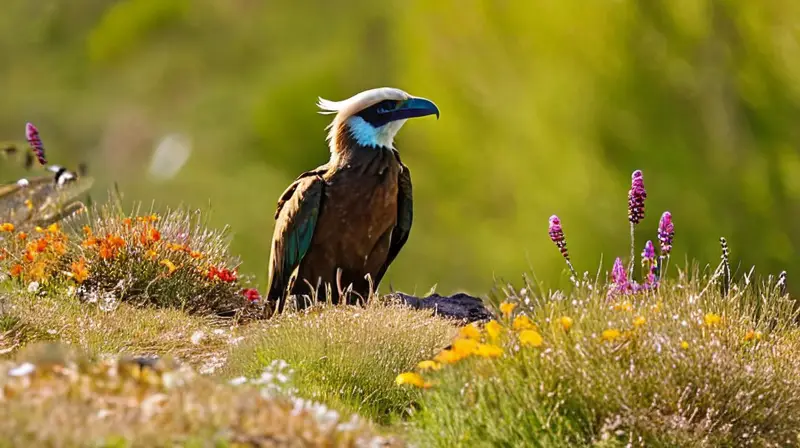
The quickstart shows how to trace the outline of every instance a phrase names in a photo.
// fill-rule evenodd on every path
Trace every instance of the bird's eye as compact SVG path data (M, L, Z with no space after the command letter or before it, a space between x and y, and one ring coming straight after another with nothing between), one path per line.
M387 100L380 102L377 108L377 113L387 113L396 110L400 103L400 101L390 100Z

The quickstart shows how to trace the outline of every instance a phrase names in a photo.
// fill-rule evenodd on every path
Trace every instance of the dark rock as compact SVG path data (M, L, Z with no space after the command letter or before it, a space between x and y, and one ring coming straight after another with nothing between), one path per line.
M459 293L449 296L442 296L435 293L424 298L420 298L399 292L395 292L387 296L415 309L429 309L434 311L436 315L461 321L464 324L480 321L486 321L494 318L493 314L487 309L480 298L463 293Z

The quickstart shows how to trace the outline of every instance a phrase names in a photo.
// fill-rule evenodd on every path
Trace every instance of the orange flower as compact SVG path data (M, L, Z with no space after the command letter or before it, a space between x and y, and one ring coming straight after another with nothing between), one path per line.
M150 233L149 237L151 241L156 242L157 242L161 239L161 235L157 228L151 228L149 233Z
M108 241L111 246L115 248L120 248L125 246L126 244L125 240L119 236L115 235L111 235L109 236L108 237Z
M6 232L13 232L15 228L14 224L5 222L1 225L0 226L0 230Z
M18 234L18 238L21 240L25 240L27 237L27 233L25 232L21 232Z
M79 283L85 281L88 276L88 270L86 267L85 259L83 257L78 261L71 263L71 269L72 277Z
M16 264L11 267L10 272L10 276L15 277L20 276L23 270L23 266L19 264Z
M200 252L192 250L191 252L190 250L190 256L195 259L198 259L203 257L204 255Z
M112 248L105 244L102 244L100 247L99 254L102 259L109 259L113 257L114 255Z
M49 244L45 238L40 238L35 241L35 249L33 249L37 252L44 252Z
M122 222L125 227L130 228L132 224L132 219L129 217L125 218L124 218Z
M92 236L90 236L85 240L83 241L82 246L85 247L92 247L98 244L98 239Z
M27 250L24 256L24 259L29 262L33 262L36 258L36 252L29 250Z
M60 241L54 241L51 246L56 253L60 255L62 255L67 252L66 251L66 246Z
M159 264L166 266L168 270L168 274L172 274L177 268L171 261L167 259L162 259Z
M89 236L89 238L92 234L92 231L90 227L88 225L84 225L82 229L85 235Z

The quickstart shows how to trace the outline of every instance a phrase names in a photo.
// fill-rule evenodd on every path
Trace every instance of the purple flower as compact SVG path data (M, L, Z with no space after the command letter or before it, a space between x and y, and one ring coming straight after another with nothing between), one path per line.
M566 241L561 224L560 220L557 215L552 215L549 219L549 226L548 231L550 238L556 245L565 259L569 260L569 256L568 251L566 245Z
M613 284L622 287L626 286L628 284L628 280L627 273L620 257L617 257L613 266L611 273L611 280Z
M660 242L661 256L669 255L671 250L674 234L674 226L672 220L670 211L665 211L660 218L658 229L658 238Z
M643 175L641 170L635 170L632 174L632 179L631 188L628 194L628 211L629 221L634 225L639 223L645 217L645 200L647 196L646 190L643 181Z
M29 144L36 156L38 160L41 165L46 165L47 162L44 153L44 147L39 135L37 128L31 123L26 123L26 138Z
M644 265L653 263L655 260L655 250L653 242L650 240L648 240L645 245L644 249L642 253L642 264Z
M613 296L619 294L627 294L634 291L636 286L635 282L631 283L628 278L627 272L621 258L617 257L613 266L610 276L611 283L609 286L608 296Z
M549 223L548 232L551 240L555 243L574 277L577 278L577 274L570 260L565 237L561 224L561 222L557 215L552 215L549 219Z

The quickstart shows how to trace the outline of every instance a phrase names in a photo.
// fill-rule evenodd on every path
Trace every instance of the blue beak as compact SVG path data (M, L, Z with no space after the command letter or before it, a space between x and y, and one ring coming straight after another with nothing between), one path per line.
M396 110L392 111L392 120L405 119L426 116L435 114L438 120L440 112L437 106L431 101L424 98L414 97L402 102Z

